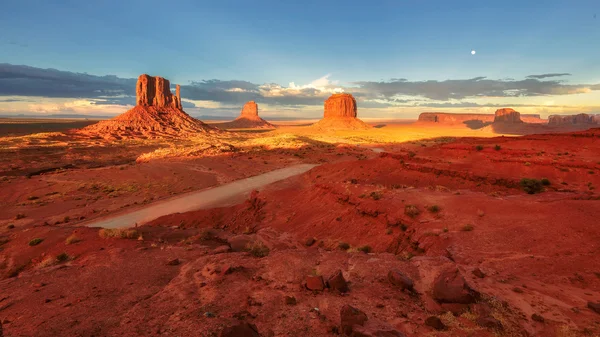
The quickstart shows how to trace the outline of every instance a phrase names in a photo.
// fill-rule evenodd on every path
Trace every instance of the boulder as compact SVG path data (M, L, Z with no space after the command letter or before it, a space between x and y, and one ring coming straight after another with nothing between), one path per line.
M336 290L342 293L346 293L349 289L346 281L344 278L341 270L337 270L328 280L327 283L329 288L333 290Z
M221 331L220 337L260 337L257 327L255 325L250 323L243 322L227 327Z
M331 96L325 101L324 108L324 118L339 117L346 117L357 118L357 106L355 98L350 94L344 93L339 94L335 94Z
M587 304L587 307L593 311L599 314L600 314L600 302L593 302L589 301Z
M397 270L391 270L388 274L388 279L391 284L399 288L402 290L406 289L412 291L413 289L414 284L412 280L408 277L399 271Z
M249 244L253 242L254 238L252 236L243 234L241 235L237 235L232 237L228 239L229 246L231 247L231 251L236 252L243 252L248 250L247 248Z
M494 119L494 123L522 123L522 121L520 117L520 113L510 108L502 108L504 109L500 109L496 110Z
M349 336L351 335L355 326L363 326L368 319L366 314L360 310L353 307L349 305L344 305L341 309L340 313L341 323L342 332Z
M433 284L433 296L438 302L445 303L461 303L465 304L474 303L476 292L469 287L461 273L456 267L442 271L436 278Z
M425 321L425 325L426 325L433 328L438 331L445 330L446 328L445 324L443 323L439 317L435 316L429 316Z
M324 290L325 286L324 282L323 277L319 275L320 276L307 276L306 279L306 289L316 291L320 291Z

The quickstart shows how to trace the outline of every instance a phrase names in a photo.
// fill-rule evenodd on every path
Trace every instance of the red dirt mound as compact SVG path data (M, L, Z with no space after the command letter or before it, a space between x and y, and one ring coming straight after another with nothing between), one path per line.
M368 129L372 127L361 120L357 118L357 106L355 98L351 94L347 94L334 94L327 99L324 104L324 118L313 125L313 127L324 130L349 129Z
M258 107L257 103L253 101L248 101L243 107L241 111L240 116L233 121L224 123L220 123L215 126L224 129L261 128L264 129L268 129L275 128L274 125L259 117L258 112Z
M214 129L202 122L191 117L181 109L181 102L178 85L176 89L176 95L171 94L169 81L160 77L154 77L143 74L138 79L136 87L136 106L127 112L107 121L103 121L85 128L80 132L90 135L95 135L105 138L170 138L185 137L201 133L208 133L219 132Z

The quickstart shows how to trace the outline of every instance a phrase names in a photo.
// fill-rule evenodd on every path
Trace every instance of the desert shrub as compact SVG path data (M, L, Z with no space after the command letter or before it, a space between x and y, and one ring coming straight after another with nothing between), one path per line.
M30 240L28 244L30 245L28 246L35 246L41 243L44 240L41 238L35 238L31 240Z
M69 216L65 216L63 219L64 224L65 223L68 223L70 221L70 217Z
M497 151L501 150L501 146L499 145L495 145L494 149Z
M6 227L9 229L14 229L15 228L14 224L10 224Z
M266 256L269 254L270 250L263 242L259 241L255 241L253 242L248 244L246 248L251 255L255 257L261 258Z
M66 253L64 252L56 256L56 260L59 262L64 262L69 260L72 258Z
M139 237L140 236L137 230L133 229L115 228L108 228L104 229L100 229L99 234L100 237L105 239L112 238L135 239Z
M374 191L370 193L370 197L374 200L377 200L381 199L382 195L382 193L380 192Z
M20 213L19 213L15 216L15 220L17 220L22 219L26 217L24 214Z
M411 151L411 152L408 153L409 157L412 158L416 156L416 153Z
M200 240L204 241L208 241L213 239L215 238L213 233L210 229L206 228L202 230L199 236ZM244 234L246 234L245 231Z
M65 243L67 245L68 245L80 242L82 240L74 234L73 234L66 238Z
M390 228L389 227L386 231L386 232L387 235L391 235L393 232L394 231Z
M406 205L405 207L404 214L412 218L413 218L419 215L420 213L419 209L416 206L412 205Z
M529 194L533 194L541 192L543 189L543 185L542 181L534 179L524 178L520 180L520 185L525 192Z
M485 148L481 145L477 145L476 147L475 145L475 149L478 151L481 151Z
M446 233L449 231L447 227L445 227L444 229L443 227L443 232Z
M26 199L29 200L30 200L30 201L39 199L39 197L35 196L30 196Z
M461 229L463 231L472 231L474 228L474 226L470 224L468 224L464 225Z
M400 224L400 228L404 233L408 228L406 224Z
M551 183L549 179L545 178L543 178L542 180L541 178L542 185L547 186L551 185Z
M433 205L429 207L428 208L429 212L433 213L437 213L442 209L437 205Z
M358 247L357 250L365 253L369 253L373 250L372 249L369 245L365 245L365 246Z
M338 244L338 248L344 250L348 250L350 247L351 246L347 243L345 242L341 242Z
M51 266L56 264L57 263L57 259L54 257L48 256L50 257L47 257L35 266L38 268L43 268Z

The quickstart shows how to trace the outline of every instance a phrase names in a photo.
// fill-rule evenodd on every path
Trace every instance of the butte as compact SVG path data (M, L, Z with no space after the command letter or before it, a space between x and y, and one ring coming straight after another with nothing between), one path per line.
M357 106L355 98L350 94L343 93L330 96L324 103L324 117L318 122L312 125L313 128L324 130L353 130L370 129L371 126L357 118Z
M136 86L136 106L115 118L94 124L82 129L82 133L109 139L136 138L184 138L201 134L217 133L219 131L192 117L183 111L180 94L180 86L176 84L176 94L172 94L169 80L159 77L150 76L142 73L138 78Z
M239 117L232 121L223 123L215 124L216 127L223 129L244 129L248 128L273 129L277 127L258 116L258 104L254 101L248 101L243 107L240 113Z

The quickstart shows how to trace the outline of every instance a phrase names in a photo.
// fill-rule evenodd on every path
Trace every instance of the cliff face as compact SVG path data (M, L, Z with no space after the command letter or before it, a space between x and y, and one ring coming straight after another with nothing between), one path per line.
M357 106L355 98L350 94L344 94L335 94L331 96L325 101L324 106L324 118L339 117L346 117L357 118Z
M258 117L258 106L256 102L254 101L250 101L246 103L245 104L242 109L240 115L240 117L244 117L249 118Z
M182 109L180 94L180 86L176 85L176 95L173 95L170 90L170 84L169 80L157 76L157 77L150 76L146 74L142 74L138 78L136 86L136 105L141 106L153 106L159 108L171 107L177 109Z
M520 113L510 108L502 108L504 109L500 109L496 110L494 119L494 123L523 123L520 117Z

